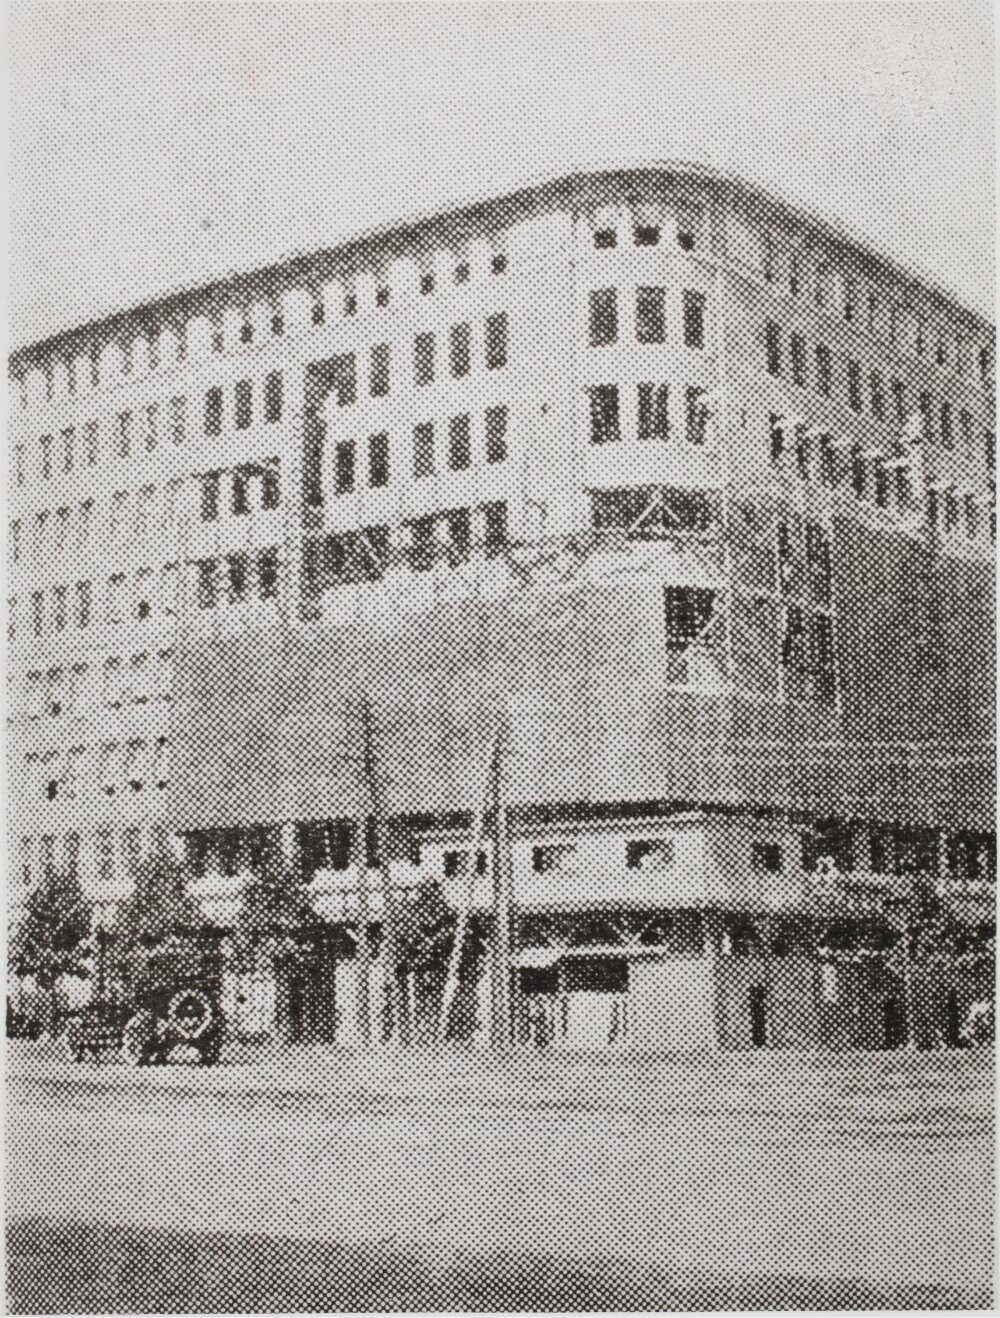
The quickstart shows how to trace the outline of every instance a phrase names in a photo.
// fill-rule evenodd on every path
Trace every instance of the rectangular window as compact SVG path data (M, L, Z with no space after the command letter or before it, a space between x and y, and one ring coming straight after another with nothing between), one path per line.
M769 419L770 451L770 458L772 462L779 462L785 450L785 433L784 429L785 423L782 417L772 412Z
M128 459L131 450L132 416L130 412L124 412L117 415L117 450L119 458Z
M950 400L942 400L939 412L941 441L944 447L951 449L954 441L952 417L952 406Z
M883 378L879 371L871 371L870 376L870 401L872 417L881 421L885 421L886 411L886 402Z
M416 335L414 343L414 363L415 383L418 387L432 383L434 378L434 333L427 332Z
M687 386L686 391L686 437L689 443L703 444L707 436L707 426L709 411L705 399L705 390L698 386Z
M197 597L198 607L202 609L214 608L217 602L216 583L217 572L215 560L210 559L200 561L196 563L198 577L197 586Z
M760 872L782 872L782 852L779 843L758 841L751 844L751 865L754 870Z
M414 427L413 438L414 443L413 454L413 469L415 479L434 475L434 432L433 423L427 422L418 424Z
M92 596L90 581L81 581L76 583L76 591L77 597L76 604L77 624L81 629L89 626L91 616Z
M790 340L790 349L792 380L798 386L804 386L807 382L807 354L806 341L803 335L799 333L792 333Z
M608 288L591 291L589 298L589 339L591 346L604 346L616 342L618 334L617 295L616 289Z
M230 602L239 603L243 601L246 596L248 573L248 562L245 554L238 553L227 556L227 589Z
M590 401L590 439L592 443L616 442L620 439L618 386L614 385L600 385L591 387L589 391Z
M171 436L173 444L179 444L183 442L185 437L185 419L186 401L184 397L178 396L170 399L170 418Z
M848 403L853 411L860 413L863 409L861 367L857 361L849 360L847 364L848 388Z
M595 231L594 236L594 246L598 249L608 249L616 247L616 231L609 229Z
M39 637L43 634L44 620L44 592L36 591L31 595L32 607L32 626L34 636Z
M467 560L471 549L471 517L469 508L458 508L444 514L444 520L447 537L451 551L451 562Z
M218 502L220 478L220 472L208 472L201 475L201 520L206 521L216 520L218 514Z
M67 590L66 586L60 586L53 589L53 609L52 613L54 630L58 632L65 628L66 620Z
M978 511L974 494L966 494L964 497L964 505L966 529L968 538L974 538L978 530Z
M768 321L766 327L766 360L768 373L774 376L779 376L781 372L781 355L780 332L779 326L774 322Z
M484 533L484 545L486 556L492 558L502 554L508 542L507 519L507 506L505 502L494 502L483 505Z
M470 466L471 456L470 417L466 414L449 419L449 469L454 470L464 470Z
M261 599L270 599L276 597L278 593L278 575L279 567L277 547L271 547L262 550L259 554L257 562L259 591Z
M664 592L666 634L665 638L667 650L679 652L688 649L702 634L713 617L715 592L709 589L688 587L666 586Z
M150 403L146 409L146 419L145 446L148 452L155 449L158 441L159 415L159 408L157 403Z
M924 441L931 442L934 438L933 407L931 395L928 391L922 391L919 396L919 408L922 421L922 433Z
M377 488L387 486L389 482L389 438L387 433L384 432L370 436L368 443L369 474L368 481L370 487Z
M72 427L64 429L61 433L61 437L63 442L63 469L64 473L70 473L73 469L74 461L75 429Z
M269 423L274 423L281 420L283 408L283 379L281 371L272 371L265 376L264 389L264 422Z
M471 327L468 322L451 327L449 338L449 354L451 375L456 378L468 375L470 368L471 346Z
M832 390L832 355L830 350L826 345L820 344L815 348L816 371L816 387L819 394L825 397L830 397Z
M890 489L889 475L883 459L876 457L874 465L874 473L875 501L877 506L884 508L888 506Z
M959 423L962 441L967 453L970 454L973 442L973 430L972 417L969 411L963 408L959 413Z
M852 485L856 497L864 497L866 489L866 469L865 462L860 445L854 444L851 450L851 463Z
M249 379L236 382L235 389L235 425L237 429L245 429L250 427L252 420L252 383Z
M891 385L896 422L900 425L904 424L907 418L906 392L904 383L897 379L893 379Z
M638 388L637 435L638 440L657 439L667 439L669 435L669 388L668 384L639 383Z
M370 353L369 374L369 387L370 395L374 397L386 396L389 392L390 384L389 374L390 366L390 346L387 342L373 346Z
M506 438L508 419L508 412L506 406L495 406L487 409L485 417L486 439L486 460L489 465L503 462L507 454L507 443Z
M209 389L205 395L204 422L204 433L208 436L217 436L221 434L222 420L222 406L223 400L221 387L216 386Z
M685 290L683 294L683 320L684 342L685 347L696 349L704 349L704 328L705 296L701 293L689 290Z
M334 456L335 460L335 467L334 478L336 495L353 492L355 479L355 446L353 441L344 441L336 444Z
M507 313L501 312L488 317L486 323L486 365L488 369L495 369L505 367L507 360Z
M639 343L663 343L665 339L665 289L661 287L639 287L636 291L636 338Z
M261 471L262 487L262 510L273 510L279 506L280 496L280 482L278 469L273 466L267 466Z

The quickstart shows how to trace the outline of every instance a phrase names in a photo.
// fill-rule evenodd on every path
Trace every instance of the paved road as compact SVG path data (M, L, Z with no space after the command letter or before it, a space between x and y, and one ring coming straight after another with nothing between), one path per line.
M992 1057L984 1055L919 1056L532 1057L502 1061L464 1056L363 1059L307 1051L206 1071L177 1068L132 1072L109 1066L71 1067L28 1051L13 1058L8 1069L9 1290L13 1310L191 1309L332 1308L674 1307L988 1304L992 1271Z

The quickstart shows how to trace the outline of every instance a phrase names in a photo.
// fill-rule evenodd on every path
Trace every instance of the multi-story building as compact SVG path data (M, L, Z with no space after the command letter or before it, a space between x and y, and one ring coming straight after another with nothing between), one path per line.
M738 181L687 165L571 177L362 237L341 247L161 298L23 348L12 355L8 746L13 887L23 895L49 867L73 868L106 924L137 860L159 847L184 857L209 916L225 928L235 917L243 884L269 845L303 869L322 919L345 935L305 983L229 983L231 1028L355 1036L359 908L381 925L385 873L399 892L434 881L457 907L489 905L490 844L476 835L495 732L501 726L516 924L513 991L520 1035L572 1045L618 1041L651 1047L955 1040L970 1003L993 992L987 953L995 880L993 759L994 329L974 313L845 234ZM967 953L933 966L904 966L907 884L925 874L968 937ZM361 723L367 707L389 857L373 867Z

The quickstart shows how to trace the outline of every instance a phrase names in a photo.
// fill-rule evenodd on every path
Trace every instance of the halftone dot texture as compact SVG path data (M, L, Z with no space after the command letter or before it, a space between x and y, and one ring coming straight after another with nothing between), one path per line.
M14 246L29 334L10 356L9 665L8 1297L15 1312L970 1307L991 1303L995 820L994 740L995 340L974 269L897 223L899 242L817 180L814 140L786 143L816 203L808 210L782 199L752 134L692 131L712 81L670 83L679 128L633 165L656 105L616 78L629 51L642 66L700 50L731 110L740 86L757 124L797 40L817 88L821 33L831 59L830 103L843 109L829 163L842 188L884 166L891 206L905 209L904 158L918 175L950 149L960 175L988 92L973 10L933 11L918 25L886 8L788 5L765 49L737 39L750 7L678 7L355 9L217 6L33 9L20 37L35 69L48 31L54 67L94 46L110 127L72 166L87 179L135 107L121 150L151 152L135 177L184 213L156 256L113 205L103 241L133 237L99 291L84 260L55 300L49 273L59 225ZM536 150L509 82L520 14L552 61L554 86L588 68L578 127L539 78L523 84L546 146ZM290 182L287 243L245 179L287 177L274 147L294 105L292 155L316 176L307 196ZM447 48L466 57L461 97L420 77ZM358 104L386 145L374 183L359 169ZM333 241L314 200L340 188L337 234L353 215L359 237ZM975 251L981 220L958 189L948 220ZM191 58L186 93L164 91L178 54ZM878 252L887 246L943 274L936 280ZM44 181L21 162L29 217ZM613 105L596 110L606 46ZM64 92L93 117L78 70ZM597 143L623 163L581 168ZM408 39L415 64L389 96ZM62 187L59 145L42 153ZM38 128L61 119L41 98Z

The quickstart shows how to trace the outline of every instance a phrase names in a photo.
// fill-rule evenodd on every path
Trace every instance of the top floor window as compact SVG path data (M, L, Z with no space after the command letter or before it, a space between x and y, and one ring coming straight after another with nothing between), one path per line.
M221 434L222 418L222 389L216 386L209 389L205 396L204 423L204 433L209 436L217 436Z
M861 413L863 405L862 398L861 367L857 361L849 360L847 365L848 383L848 403L853 411Z
M683 311L684 345L689 348L704 349L704 324L705 298L703 294L690 290L685 290L683 294Z
M636 246L654 246L658 244L660 236L660 227L651 225L643 225L635 227L634 234L634 242Z
M281 420L283 405L283 379L280 371L272 371L267 374L265 378L264 409L264 420L268 423L273 423Z
M371 396L386 396L389 391L389 380L390 346L387 342L372 346L370 358L369 387Z
M815 349L816 367L816 389L823 397L830 397L832 390L832 353L826 345L818 344Z
M804 386L807 381L807 359L806 342L804 336L799 333L792 333L790 340L791 369L793 382L798 386Z
M603 346L616 342L618 335L617 292L614 288L592 290L589 299L589 336L591 346Z
M249 379L236 382L235 391L235 424L237 429L245 429L250 427L252 420L252 383Z

